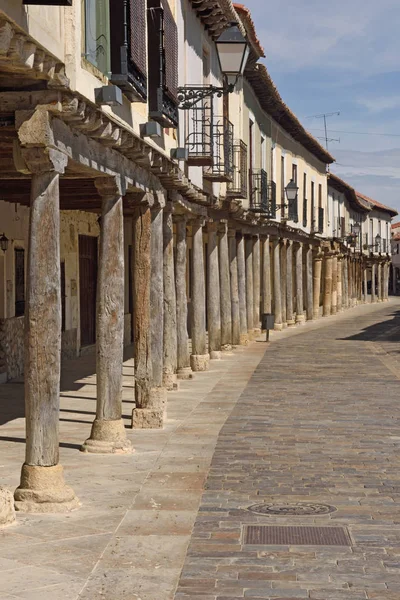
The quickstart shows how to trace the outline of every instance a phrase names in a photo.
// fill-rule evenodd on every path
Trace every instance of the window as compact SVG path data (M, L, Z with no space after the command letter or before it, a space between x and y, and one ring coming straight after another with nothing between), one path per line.
M250 197L252 197L253 191L253 182L254 160L254 123L250 118L249 123L249 185Z
M284 217L285 215L285 206L284 206L286 201L285 194L285 156L281 156L281 202L282 206L281 211L281 216Z
M147 0L148 12L148 64L149 76L148 88L149 104L149 116L160 123L164 127L177 127L178 121L177 99L178 85L178 31L168 0Z
M296 184L297 186L297 166L298 165L294 164L292 166L292 179Z
M318 204L319 208L322 208L322 184L319 184L318 191Z
M15 277L15 316L18 317L24 315L25 311L25 253L24 249L16 248L14 251Z
M311 227L315 229L316 224L315 219L315 184L312 180L311 185Z
M308 174L304 173L303 178L303 227L307 227L307 214L308 210L307 203L307 175Z
M84 30L84 55L86 59L104 74L108 76L111 70L110 55L110 27L109 0L83 0Z
M267 166L266 143L266 139L264 135L262 135L261 138L261 168L266 171L267 171Z

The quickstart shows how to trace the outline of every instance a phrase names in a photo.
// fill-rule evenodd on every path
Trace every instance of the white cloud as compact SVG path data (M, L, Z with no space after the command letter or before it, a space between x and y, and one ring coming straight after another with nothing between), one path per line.
M378 113L393 109L400 108L400 95L396 95L392 96L388 96L372 97L370 96L356 99L357 104L366 108L371 113Z

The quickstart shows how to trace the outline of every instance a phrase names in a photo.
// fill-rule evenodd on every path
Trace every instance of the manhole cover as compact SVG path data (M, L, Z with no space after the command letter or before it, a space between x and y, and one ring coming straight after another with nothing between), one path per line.
M313 516L318 515L324 515L337 511L336 507L330 505L311 503L293 503L291 504L261 504L250 506L248 509L249 511L257 514L268 515L287 516L285 515L296 516L305 516L309 515Z
M346 529L341 527L307 527L263 526L249 525L244 527L244 544L253 545L263 545L267 546L274 545L281 545L334 546L351 546L351 539Z

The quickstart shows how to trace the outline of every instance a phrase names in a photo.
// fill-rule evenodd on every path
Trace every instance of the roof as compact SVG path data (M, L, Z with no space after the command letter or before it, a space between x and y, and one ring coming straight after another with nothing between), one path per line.
M376 208L382 211L387 212L393 216L397 216L399 214L397 210L393 208L387 206L373 199L372 199L365 195L358 192L356 192L358 197L359 197L368 202L372 205L372 208Z
M283 101L264 64L257 64L245 70L245 75L257 96L262 108L279 123L279 125L304 147L325 164L330 164L336 161L332 155L308 132L305 129L298 119Z
M194 10L208 32L213 39L218 38L221 33L230 26L231 22L238 22L238 16L233 5L232 0L189 0ZM242 33L245 33L244 28L242 28Z
M234 3L234 7L244 26L247 34L248 39L257 58L265 57L264 49L257 35L256 28L249 9L242 4Z
M391 226L392 229L395 229L400 228L400 222L395 222L397 223L392 223Z
M332 187L338 191L344 193L349 202L358 210L362 210L366 212L370 211L371 207L369 203L364 201L360 198L359 198L357 193L353 187L333 173L328 173L328 185Z

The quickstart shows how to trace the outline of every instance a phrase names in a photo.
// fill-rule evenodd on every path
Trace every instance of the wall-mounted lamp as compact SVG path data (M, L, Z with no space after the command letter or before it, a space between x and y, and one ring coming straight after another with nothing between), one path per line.
M3 252L6 252L8 248L9 243L9 239L6 237L4 233L0 236L0 247Z

